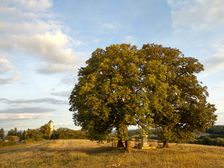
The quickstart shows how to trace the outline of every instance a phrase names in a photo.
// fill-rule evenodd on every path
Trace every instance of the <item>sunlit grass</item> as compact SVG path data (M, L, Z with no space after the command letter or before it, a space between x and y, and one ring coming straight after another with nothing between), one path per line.
M112 167L133 167L168 168L196 168L194 167L203 168L220 168L224 167L224 148L220 147L196 145L180 144L172 144L170 148L166 149L157 148L159 149L141 150L133 150L130 152L126 152L122 149L112 148L110 144L99 144L95 142L86 140L59 140L55 141L45 141L32 144L25 144L14 146L0 148L0 167L4 168L13 167L25 167L23 168L50 167L56 168L67 167L82 168L88 167L92 168L105 167L107 168Z

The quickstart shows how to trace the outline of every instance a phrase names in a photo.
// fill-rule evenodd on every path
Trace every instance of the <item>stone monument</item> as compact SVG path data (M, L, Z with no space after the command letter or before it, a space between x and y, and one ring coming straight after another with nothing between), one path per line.
M142 134L142 138L140 144L140 148L143 149L148 149L149 148L148 139L148 135L144 129L142 129L141 134Z

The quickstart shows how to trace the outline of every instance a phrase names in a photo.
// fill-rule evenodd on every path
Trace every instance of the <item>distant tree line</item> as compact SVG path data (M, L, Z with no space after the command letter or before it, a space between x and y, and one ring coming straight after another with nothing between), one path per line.
M51 138L54 139L86 139L87 137L86 132L85 132L81 130L74 130L67 128L59 128L56 130L54 130Z
M216 125L212 127L211 127L208 129L207 129L206 133L202 134L194 141L192 142L194 143L206 145L223 146L224 146L224 125Z
M214 134L223 135L224 137L224 125L216 125L208 129L207 130L206 132L210 134Z
M3 128L0 129L0 146L11 145L15 144L17 142L38 141L52 139L86 139L87 137L86 133L84 131L80 130L75 130L67 128L61 128L55 129L51 133L47 123L39 128L35 129L19 130L17 128L11 129L8 132L5 137L5 132Z
M4 137L4 129L2 127L0 130L0 139L1 141Z

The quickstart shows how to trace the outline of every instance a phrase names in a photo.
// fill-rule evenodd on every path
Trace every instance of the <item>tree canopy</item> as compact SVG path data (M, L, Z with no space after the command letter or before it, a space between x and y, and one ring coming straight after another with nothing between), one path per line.
M161 128L161 138L166 141L173 140L183 140L188 139L192 137L197 133L204 130L214 124L216 117L214 113L216 109L212 104L208 103L206 99L208 95L207 88L201 85L201 82L198 81L196 74L204 70L203 65L199 63L197 59L190 57L185 57L178 49L168 48L163 47L160 45L151 45L147 44L142 47L141 51L142 55L146 58L146 62L155 61L155 60L160 61L162 65L166 67L166 71L162 73L167 77L162 83L167 84L167 88L163 90L166 96L164 97L160 97L160 102L158 103L162 108L158 110L153 110L153 121L156 126Z
M70 96L70 109L73 113L73 117L75 125L79 125L90 134L93 139L99 139L104 138L115 128L118 132L118 140L127 139L127 126L132 125L137 125L143 128L148 128L154 126L160 129L161 138L166 141L174 139L187 139L193 136L194 134L207 128L213 124L216 118L214 114L215 109L214 105L208 103L206 99L208 95L207 89L197 79L196 73L203 71L203 65L199 63L197 59L190 57L184 57L182 53L177 49L165 47L153 44L146 44L140 49L133 45L127 44L110 45L104 49L97 49L92 53L92 57L86 61L86 67L82 67L79 71L79 79Z

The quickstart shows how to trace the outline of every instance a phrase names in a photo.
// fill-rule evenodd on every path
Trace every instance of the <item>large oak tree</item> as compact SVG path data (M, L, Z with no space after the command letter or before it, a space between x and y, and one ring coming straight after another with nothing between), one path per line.
M141 71L141 63L137 54L138 52L137 48L134 46L126 44L121 45L111 45L104 50L102 49L98 49L93 53L91 58L86 62L87 66L79 70L79 82L75 86L70 97L70 102L71 106L70 110L74 112L73 118L76 125L80 125L83 129L87 130L93 139L99 139L104 137L115 128L118 132L118 146L122 146L122 139L127 140L127 125L136 125L139 118L144 119L143 123L147 125L151 123L151 118L144 118L147 114L151 113L149 106L149 101L147 97L147 92L143 91L143 89L140 77Z
M122 146L122 139L127 141L127 127L130 125L139 125L144 129L153 125L161 130L160 134L165 146L168 141L174 139L185 139L189 138L196 133L212 125L215 120L214 110L215 111L214 105L207 103L206 98L208 94L205 87L200 84L195 74L203 70L203 66L196 59L189 57L184 57L182 53L176 49L163 47L159 45L149 44L145 45L140 49L134 46L127 44L112 45L105 49L98 49L92 53L92 57L86 62L87 66L79 69L79 81L75 86L70 96L70 110L74 112L73 115L74 123L80 126L87 131L92 139L100 139L104 138L115 128L118 133L118 146Z

